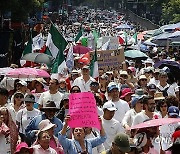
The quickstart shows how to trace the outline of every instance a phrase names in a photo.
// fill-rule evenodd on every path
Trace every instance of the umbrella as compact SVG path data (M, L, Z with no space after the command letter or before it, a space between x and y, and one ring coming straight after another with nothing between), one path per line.
M90 48L86 47L79 44L75 46L73 46L73 53L80 54L85 54L91 51L94 51ZM68 49L64 51L66 52L64 53L68 53L69 49Z
M53 57L43 53L29 53L25 55L20 59L30 61L37 63L43 63L48 65L52 65L54 58Z
M170 60L163 60L161 61L160 61L156 63L155 63L154 67L157 68L162 68L166 66L170 69L170 71L174 76L176 79L180 79L180 72L179 74L180 70L180 64L178 62Z
M158 119L154 119L141 123L131 127L131 129L136 129L145 128L159 126L167 124L171 124L180 122L180 118L162 118Z
M134 59L138 58L141 59L147 59L148 57L146 54L138 50L128 50L124 52L126 58L130 58Z
M0 68L0 75L5 75L11 70L13 70L13 68L7 67L3 67L5 68Z
M157 46L157 44L151 42L151 39L149 39L145 41L142 43L148 46Z
M164 31L171 31L175 30L175 29L180 27L180 21L179 23L173 24L171 24L164 28Z
M117 25L116 29L130 29L132 28L128 25L126 24L122 24L118 26Z
M45 77L47 78L51 76L45 71L40 69L33 68L29 68L27 67L25 68L17 68L9 71L6 75L6 76L16 78L32 78L41 77Z

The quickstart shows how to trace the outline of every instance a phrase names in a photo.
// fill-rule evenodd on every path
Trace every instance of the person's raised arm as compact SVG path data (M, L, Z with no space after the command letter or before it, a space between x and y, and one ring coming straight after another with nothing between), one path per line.
M105 134L106 136L105 131L102 124L102 120L100 116L98 118L100 122L101 129L100 132L100 136L105 136Z
M70 118L70 115L67 115L64 120L64 124L62 129L60 133L63 135L66 135L67 128L68 126L68 122Z

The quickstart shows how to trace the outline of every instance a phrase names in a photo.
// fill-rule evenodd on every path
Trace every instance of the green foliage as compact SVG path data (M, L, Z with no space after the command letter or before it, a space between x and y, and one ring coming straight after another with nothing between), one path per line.
M180 22L180 0L171 0L167 3L163 3L162 16L162 22L169 23L173 23Z

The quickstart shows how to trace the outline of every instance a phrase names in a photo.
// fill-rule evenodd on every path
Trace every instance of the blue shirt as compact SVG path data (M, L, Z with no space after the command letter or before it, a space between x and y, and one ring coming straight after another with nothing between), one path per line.
M65 152L66 150L68 154L77 154L83 152L79 143L79 142L74 139L70 139L66 138L66 136L59 133L58 138L59 141L62 146L63 146ZM86 139L84 140L88 154L92 154L92 148L93 148L105 142L105 141L107 137L105 136L98 136L100 137L96 137L91 139Z
M25 130L26 135L27 137L32 139L32 141L35 141L36 137L35 132L35 130L39 130L39 123L43 120L47 119L45 114L43 114L38 116L37 116L33 118ZM57 138L58 137L58 133L62 130L63 125L60 119L59 119L55 117L49 121L52 123L57 125L56 126L54 130L54 134Z

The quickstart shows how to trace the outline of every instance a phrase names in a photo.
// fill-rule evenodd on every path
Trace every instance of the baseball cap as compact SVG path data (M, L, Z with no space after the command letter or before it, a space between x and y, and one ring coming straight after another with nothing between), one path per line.
M171 116L175 116L179 117L179 111L178 107L174 106L170 106L168 109L168 114Z
M106 109L110 111L117 111L117 109L115 105L112 101L110 101L106 102L103 106L103 110Z
M125 96L129 94L133 94L132 90L130 89L132 88L125 88L122 90L122 94L120 98L124 98Z
M115 84L110 85L107 89L108 92L110 92L114 89L115 89L119 90L118 86Z
M129 152L131 150L129 140L127 135L123 133L120 133L116 135L113 142L115 143L115 145L119 147L122 152Z
M131 104L133 107L137 104L136 103L144 97L144 95L140 96L138 96L132 97Z
M148 86L148 90L151 91L156 91L157 89L156 85L154 84L149 84Z
M24 101L27 102L31 102L35 103L35 96L31 94L29 94L25 96Z
M127 75L128 77L128 75L127 71L120 71L120 75Z
M85 65L81 68L84 69L90 69L88 65Z
M34 150L33 149L33 148L28 147L28 145L24 142L22 142L16 146L16 150L14 154L18 154L21 150L21 149L25 148L23 149L28 149L29 153L32 154Z
M147 79L148 78L144 75L140 75L139 78L139 80L143 79Z
M21 79L18 83L17 81L17 84L20 84L24 86L27 86L27 82L26 82L22 80Z

